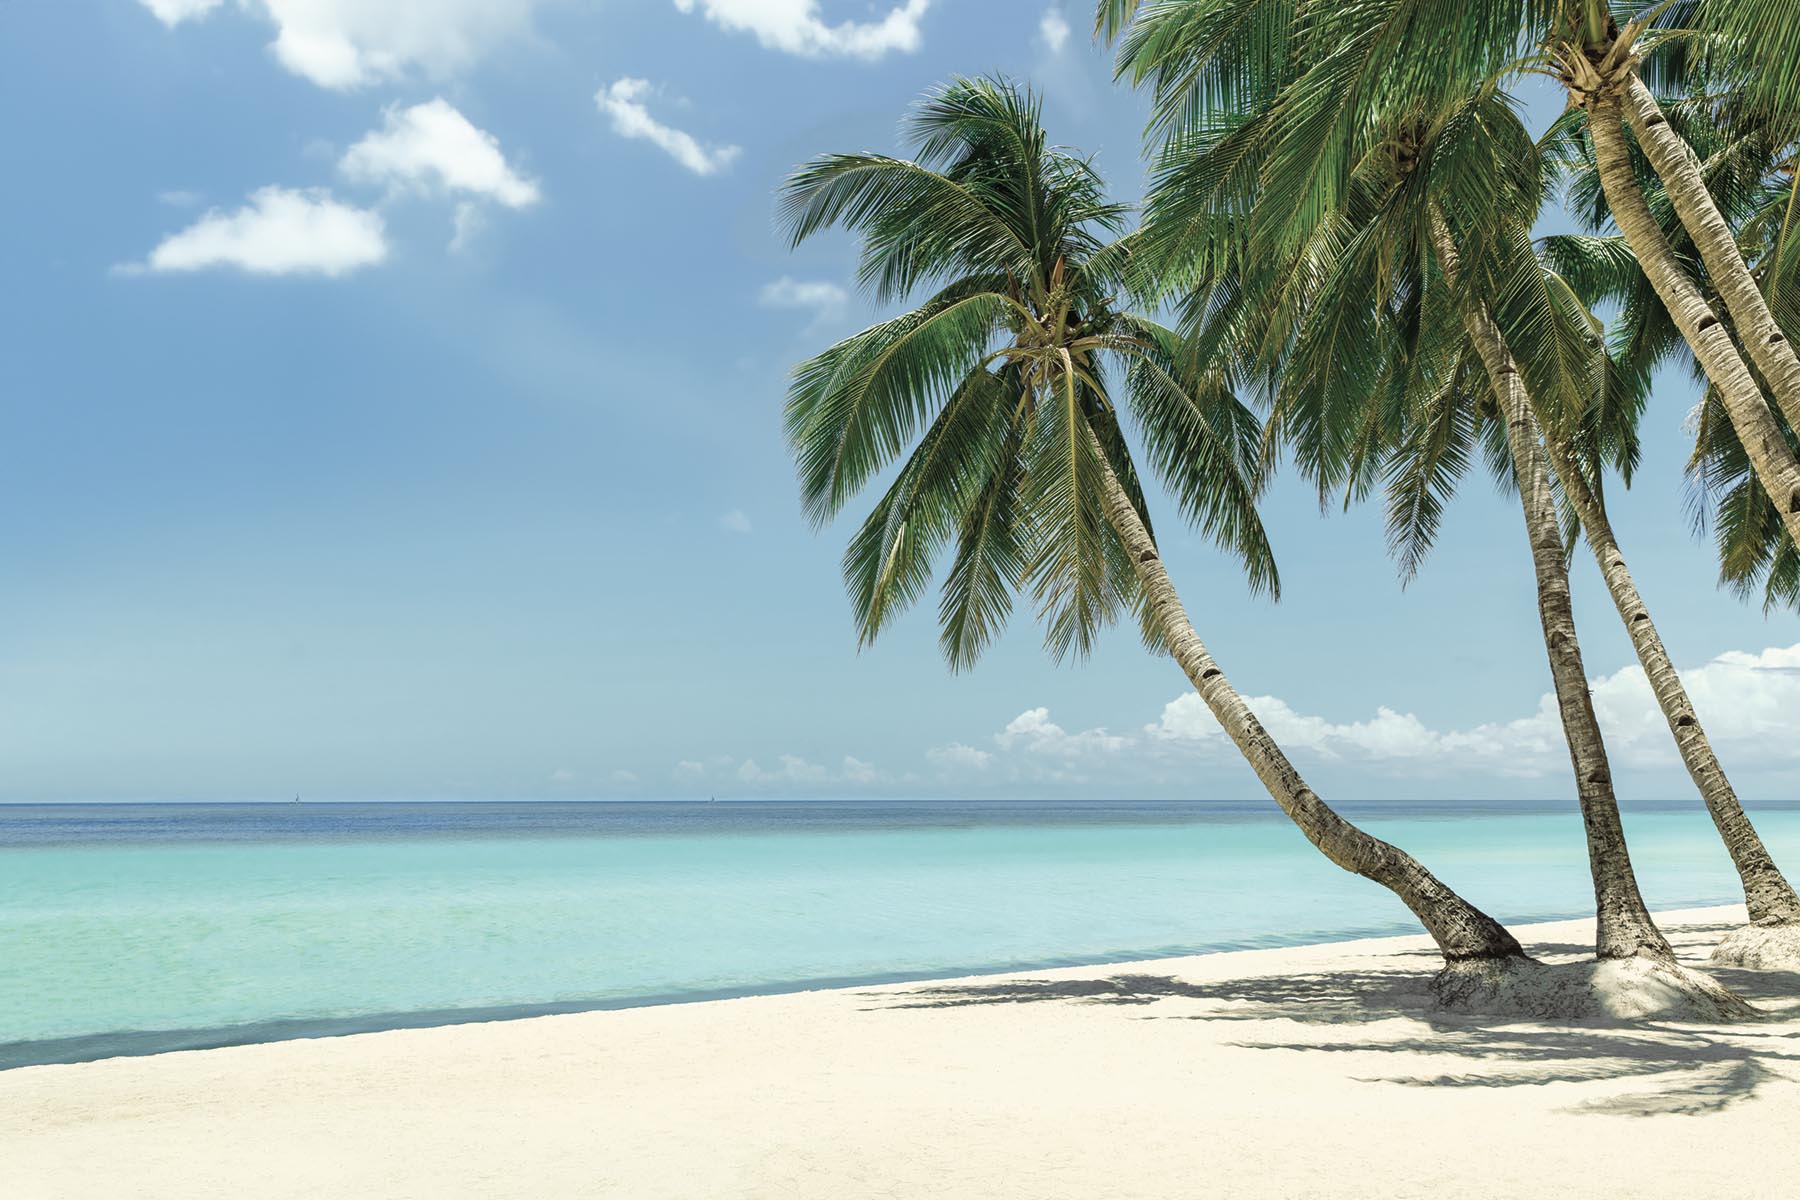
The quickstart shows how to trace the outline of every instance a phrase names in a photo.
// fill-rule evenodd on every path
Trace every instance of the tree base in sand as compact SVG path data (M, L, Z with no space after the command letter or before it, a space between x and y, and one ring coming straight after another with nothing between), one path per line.
M1432 990L1443 1010L1456 1013L1554 1021L1612 1021L1670 1020L1703 1022L1740 1021L1757 1017L1758 1011L1711 977L1679 965L1642 957L1549 965L1526 957L1449 964L1433 981Z
M1800 928L1793 925L1776 925L1770 926L1748 925L1736 929L1725 936L1711 956L1710 965L1800 972Z

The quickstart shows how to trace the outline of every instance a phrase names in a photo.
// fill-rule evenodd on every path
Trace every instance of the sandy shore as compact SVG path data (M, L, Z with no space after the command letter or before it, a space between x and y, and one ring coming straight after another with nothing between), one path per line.
M1677 1197L1791 1194L1800 1136L1800 976L1732 971L1721 976L1777 1016L1752 1026L1559 1027L1427 1016L1419 986L1434 964L1425 938L1395 938L929 983L839 990L242 1047L0 1072L0 1191L10 1198L411 1197L831 1198L1292 1197ZM1664 927L1696 963L1742 910L1720 908L1663 915ZM1551 959L1581 953L1591 922L1519 927L1534 952Z

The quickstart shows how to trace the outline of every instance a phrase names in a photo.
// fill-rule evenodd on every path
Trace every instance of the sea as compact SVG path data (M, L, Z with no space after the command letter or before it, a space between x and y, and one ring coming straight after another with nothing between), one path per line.
M996 971L1098 963L1419 931L1387 891L1332 867L1269 803L858 799L739 802L0 804L0 1069L192 1048ZM1476 904L1510 922L1583 916L1593 911L1580 820L1572 804L1444 802L1343 805L1367 829L1407 849ZM1730 864L1698 800L1627 807L1626 826L1641 883L1653 908L1741 901ZM1752 814L1776 858L1800 870L1800 804L1760 805Z

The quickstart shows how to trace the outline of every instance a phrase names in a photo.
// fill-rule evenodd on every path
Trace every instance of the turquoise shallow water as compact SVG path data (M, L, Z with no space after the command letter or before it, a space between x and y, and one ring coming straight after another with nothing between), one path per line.
M1408 914L1381 889L1331 868L1287 823L1255 806L822 802L796 805L541 805L53 806L0 808L0 1064L303 1034L879 978L905 978L1011 967L1124 959L1415 930ZM1409 849L1477 903L1511 920L1580 915L1591 908L1579 820L1571 810L1448 806L1357 809L1367 827ZM1737 901L1734 875L1704 814L1687 805L1626 814L1635 861L1653 907ZM1800 864L1800 811L1788 808L1754 814L1778 859Z

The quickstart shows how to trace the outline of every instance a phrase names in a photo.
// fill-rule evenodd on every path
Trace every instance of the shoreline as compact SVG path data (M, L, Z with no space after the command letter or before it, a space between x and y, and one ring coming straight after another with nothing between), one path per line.
M855 989L924 984L1067 970L1123 968L1244 952L1294 950L1411 937L1416 924L1410 917L1381 928L1348 929L1296 935L1294 941L1275 934L1262 939L1158 949L1150 957L1122 952L1117 956L1044 959L974 965L939 971L897 971L773 981L769 983L611 997L317 1017L286 1017L222 1026L115 1031L0 1042L0 1074L29 1067L69 1065L128 1058L410 1030L451 1028L489 1023ZM1581 914L1550 912L1503 919L1509 928L1581 920ZM1694 904L1663 910L1669 914L1731 910L1731 904Z
M626 1197L1109 1196L1524 1196L1552 1192L1649 1197L1781 1190L1784 1167L1766 1149L1800 1137L1800 1019L1800 977L1776 972L1720 972L1773 1014L1752 1026L1554 1026L1432 1014L1421 990L1436 960L1427 938L1409 935L430 1027L0 1071L0 1145L18 1196ZM1699 961L1743 910L1732 906L1657 913L1687 962ZM1593 922L1576 920L1514 926L1534 954L1577 957Z

